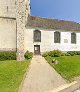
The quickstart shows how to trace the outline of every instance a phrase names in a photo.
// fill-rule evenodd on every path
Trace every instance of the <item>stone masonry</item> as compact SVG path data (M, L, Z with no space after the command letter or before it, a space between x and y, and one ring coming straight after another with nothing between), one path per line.
M0 43L0 51L4 51L2 50L8 51L8 50L12 51L14 48L16 52L16 48L17 50L17 60L19 61L24 60L24 37L25 25L27 21L28 16L30 13L30 0L5 0L7 1L3 0L0 0L0 30L3 30L1 31L0 32L1 36L0 37L1 42ZM5 35L4 33L5 31Z
M28 0L16 0L16 17L17 25L16 23L17 27L17 61L25 60L24 59L24 37L25 25L27 21L28 16L30 13L30 5L29 7L30 1ZM26 8L27 8L27 9L26 10Z
M17 0L16 5L17 3L16 8L16 13L17 27L17 61L25 60L24 59L24 34L25 26L26 12L25 0Z
M3 17L8 19L11 18L16 18L16 0L0 0L0 17Z

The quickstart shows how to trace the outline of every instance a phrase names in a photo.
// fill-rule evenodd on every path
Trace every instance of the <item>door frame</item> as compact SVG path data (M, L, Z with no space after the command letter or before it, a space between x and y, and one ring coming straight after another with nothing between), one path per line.
M40 45L34 45L34 55L40 55L41 54L40 51ZM36 46L38 49L38 53L35 49Z

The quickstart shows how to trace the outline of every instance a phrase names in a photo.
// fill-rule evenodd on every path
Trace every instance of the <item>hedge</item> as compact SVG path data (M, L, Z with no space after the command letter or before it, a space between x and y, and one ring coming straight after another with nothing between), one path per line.
M0 52L0 61L9 60L16 60L16 52Z
M67 56L73 56L80 55L80 51L72 51L64 52L66 53L59 51L61 50L52 50L54 51L46 52L41 56L45 57L49 56L54 57Z
M41 56L45 57L49 56L54 57L60 57L61 55L61 51L59 50L52 50L54 51L46 52Z
M68 51L67 53L71 55L72 56L76 55L80 55L80 51Z

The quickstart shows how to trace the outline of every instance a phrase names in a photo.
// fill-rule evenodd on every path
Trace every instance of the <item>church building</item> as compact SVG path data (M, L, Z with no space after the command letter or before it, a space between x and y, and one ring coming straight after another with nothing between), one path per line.
M43 18L36 16L31 16L30 13L30 0L0 0L0 51L16 51L17 60L24 60L24 54L27 50L34 53L35 55L39 55L47 51L54 51L52 50L57 49L64 52L67 51L80 51L80 24L75 22L62 20L47 18Z

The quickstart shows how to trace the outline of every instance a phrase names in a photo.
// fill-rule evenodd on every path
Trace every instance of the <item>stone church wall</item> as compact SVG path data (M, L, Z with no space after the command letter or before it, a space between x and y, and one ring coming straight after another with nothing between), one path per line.
M45 52L46 51L51 51L55 49L58 49L62 51L80 51L80 32L76 32L76 44L71 44L71 32L62 30L40 30L41 32L41 42L39 43L35 42L37 43L33 42L33 31L36 29L32 29L28 28L30 29L26 29L24 35L25 33L24 39L25 37L25 51L30 50L28 51L34 52L34 45L40 45L40 49L41 53ZM59 43L54 43L54 32L56 31L60 31L61 35L61 42Z
M10 17L15 18L16 16L16 0L0 0L0 17Z
M15 51L16 49L16 20L3 18L0 18L0 51Z

